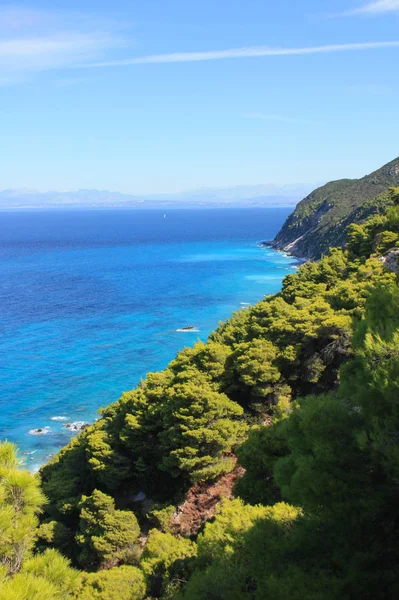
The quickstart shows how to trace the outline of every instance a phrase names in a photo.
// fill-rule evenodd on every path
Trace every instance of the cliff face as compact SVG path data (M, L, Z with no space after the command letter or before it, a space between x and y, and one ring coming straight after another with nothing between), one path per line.
M399 186L399 157L373 173L360 179L354 180L345 179L331 182L315 190L297 205L296 209L288 218L280 231L271 244L274 248L288 251L295 256L308 258L317 259L332 246L339 246L344 244L346 227L349 223L356 222L373 212L373 205L370 201L387 191L390 186Z

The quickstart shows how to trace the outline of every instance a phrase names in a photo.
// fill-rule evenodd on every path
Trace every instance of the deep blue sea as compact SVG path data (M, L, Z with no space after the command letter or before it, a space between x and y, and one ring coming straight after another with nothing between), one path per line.
M296 260L257 245L260 241L272 238L290 212L290 208L188 209L164 210L123 210L0 212L0 438L17 442L28 468L34 470L71 438L72 433L65 428L66 423L94 421L97 410L118 399L122 392L133 388L147 372L164 368L180 348L206 338L219 322L245 306L279 290L282 278L296 268ZM195 332L177 332L185 326L195 326ZM45 429L45 434L37 435L28 432L37 428Z

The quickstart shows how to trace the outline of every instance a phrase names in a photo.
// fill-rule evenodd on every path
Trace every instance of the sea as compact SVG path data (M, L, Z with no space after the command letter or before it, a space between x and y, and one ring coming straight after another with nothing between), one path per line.
M206 339L219 322L270 294L279 291L284 275L296 271L297 260L258 244L275 235L293 208L142 209L4 211L0 212L0 440L7 439L17 444L26 468L35 471L74 436L81 426L98 418L98 409L116 401L123 392L134 388L147 373L165 368L180 349Z

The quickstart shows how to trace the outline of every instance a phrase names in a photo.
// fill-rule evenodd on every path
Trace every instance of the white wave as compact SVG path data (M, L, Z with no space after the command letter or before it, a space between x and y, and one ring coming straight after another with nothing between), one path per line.
M32 435L43 435L47 434L52 431L51 430L50 427L46 426L47 427L29 430L29 434Z
M73 421L75 422L68 423L64 426L67 430L72 431L78 431L82 430L83 426L88 424L83 421Z
M65 416L53 416L55 417L51 417L50 420L55 421L64 421L69 420L69 418Z
M184 328L180 328L176 330L176 332L189 333L196 333L200 332L200 330L196 328L189 328L191 329Z

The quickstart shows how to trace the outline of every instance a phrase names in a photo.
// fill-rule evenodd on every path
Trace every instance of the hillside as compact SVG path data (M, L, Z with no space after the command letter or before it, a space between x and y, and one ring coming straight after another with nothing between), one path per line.
M43 467L38 477L18 469L19 461L12 443L0 444L0 600L294 600L389 599L399 597L399 488L399 417L398 402L399 362L399 291L397 271L388 267L387 256L399 254L399 188L392 188L378 200L366 201L356 209L360 223L349 224L346 249L333 248L318 262L309 261L285 277L280 292L236 313L212 333L207 342L182 350L163 372L149 373L134 390L124 393L117 402L100 411L101 418L85 429Z
M360 179L352 180L346 179L330 182L323 186L316 189L298 204L295 210L286 221L279 233L270 245L275 248L281 250L285 249L295 256L317 259L331 247L342 246L345 240L345 232L347 225L360 220L373 213L373 207L369 201L386 192L390 186L399 186L399 157L392 161L376 171ZM367 210L361 209L367 203Z

